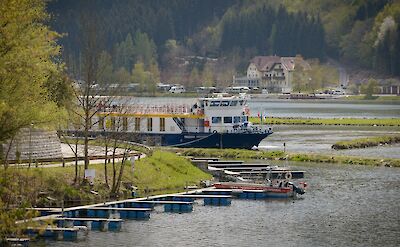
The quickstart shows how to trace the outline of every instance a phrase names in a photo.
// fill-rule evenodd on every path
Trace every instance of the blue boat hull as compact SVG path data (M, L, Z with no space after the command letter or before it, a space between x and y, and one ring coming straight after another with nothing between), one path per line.
M97 137L101 135L106 135L112 138L116 138L121 140L137 142L152 146L168 146L190 148L229 148L250 149L255 146L258 146L260 142L273 132L253 133L216 133L218 132L210 133L194 133L189 132L177 134L161 133L144 133L118 132L114 133L109 131L105 132L90 132L90 137ZM82 135L82 133L72 132L68 134Z

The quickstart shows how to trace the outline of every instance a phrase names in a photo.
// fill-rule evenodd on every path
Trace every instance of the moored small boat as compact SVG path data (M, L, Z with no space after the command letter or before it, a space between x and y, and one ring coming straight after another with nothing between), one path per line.
M271 181L267 180L266 183L252 183L224 182L214 183L213 186L217 189L231 189L237 192L246 191L257 191L262 192L265 196L265 198L286 198L295 197L299 194L301 195L305 193L305 190L307 186L306 182L301 182L297 185L293 184L293 183L286 180L275 180Z

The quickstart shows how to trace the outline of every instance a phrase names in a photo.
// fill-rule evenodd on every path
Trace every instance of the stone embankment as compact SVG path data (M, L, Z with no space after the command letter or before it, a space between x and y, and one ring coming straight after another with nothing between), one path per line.
M56 131L49 131L37 129L24 128L20 130L20 131L13 141L9 141L3 145L4 158L6 155L8 160L16 160L25 161L30 160L58 158L62 157L61 144Z

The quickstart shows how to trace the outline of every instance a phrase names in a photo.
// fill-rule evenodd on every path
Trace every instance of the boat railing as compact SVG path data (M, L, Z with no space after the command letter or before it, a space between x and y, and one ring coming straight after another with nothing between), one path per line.
M135 114L201 114L201 112L195 109L193 109L191 105L185 104L175 105L177 104L166 104L162 105L139 105L119 106L105 107L101 108L101 112L115 112Z
M242 125L242 127L227 129L226 129L222 132L227 133L272 133L272 129L271 127L263 126L262 127L258 126L253 126L243 127Z

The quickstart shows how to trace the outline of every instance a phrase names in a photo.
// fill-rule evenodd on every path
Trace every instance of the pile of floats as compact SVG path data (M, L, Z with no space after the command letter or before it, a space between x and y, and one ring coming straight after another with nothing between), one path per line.
M263 164L245 164L239 161L221 161L214 159L195 159L191 161L200 166L206 162L207 170L221 178L224 173L229 178L236 181L217 182L206 188L187 191L182 193L161 195L143 198L136 198L68 208L33 208L29 209L39 212L40 216L31 220L37 222L36 227L30 227L25 230L26 238L8 238L7 240L11 245L28 246L31 239L37 239L41 238L68 241L74 241L87 234L89 230L96 231L120 231L124 220L149 220L152 212L158 207L163 207L163 211L167 213L188 213L193 211L193 206L198 199L204 201L196 204L208 206L230 206L233 198L244 199L252 199L256 200L270 198L292 198L304 193L307 185L303 181L296 185L289 180L296 178L304 178L304 172L300 171L294 172L284 168L273 167ZM264 183L256 182L255 178L260 178L264 178Z

